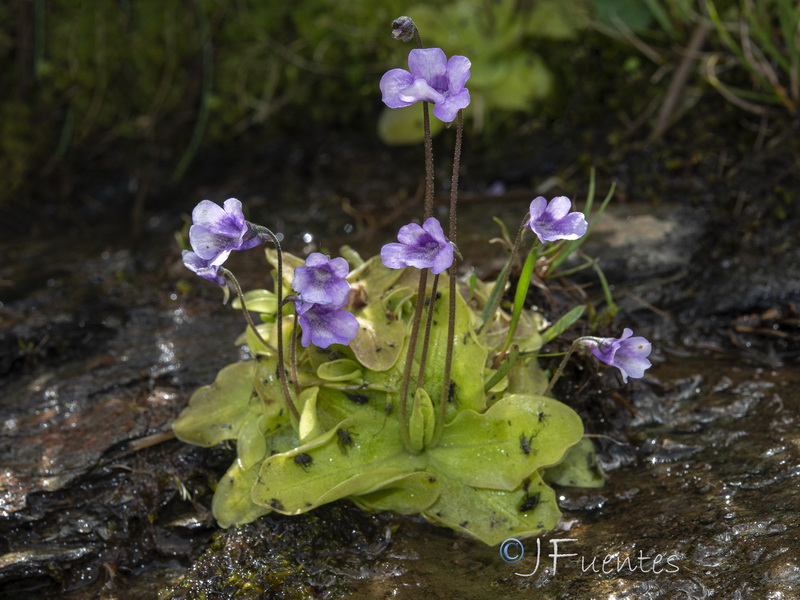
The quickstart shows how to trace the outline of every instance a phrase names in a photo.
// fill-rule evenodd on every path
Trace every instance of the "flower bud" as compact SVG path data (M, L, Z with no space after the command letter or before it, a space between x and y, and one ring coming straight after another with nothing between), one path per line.
M416 31L416 27L412 19L406 16L402 16L392 21L392 37L396 40L407 42L413 39Z

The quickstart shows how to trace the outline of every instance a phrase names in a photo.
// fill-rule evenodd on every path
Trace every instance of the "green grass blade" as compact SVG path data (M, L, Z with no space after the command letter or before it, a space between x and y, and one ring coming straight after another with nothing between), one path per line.
M574 324L584 313L586 309L586 305L578 305L564 315L553 325L546 330L542 335L542 343L545 344L561 334Z

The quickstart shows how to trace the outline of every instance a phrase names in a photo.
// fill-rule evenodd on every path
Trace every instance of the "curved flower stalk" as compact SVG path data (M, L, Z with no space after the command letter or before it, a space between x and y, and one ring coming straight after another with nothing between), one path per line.
M574 240L580 238L587 232L588 224L583 213L579 212L570 212L571 206L571 200L564 196L555 197L549 202L543 197L539 196L532 201L530 207L530 217L527 223L528 227L535 233L541 242L552 242L560 240Z
M383 102L390 108L399 108L409 106L419 101L430 102L434 104L433 114L443 122L450 123L456 118L458 111L468 106L470 102L469 92L465 85L470 76L471 61L463 56L452 56L449 61L441 48L411 49L408 59L409 70L393 69L384 74L380 82Z
M240 298L243 315L254 334L265 347L271 347L261 336L248 312L242 292L238 282L231 272L221 267L232 251L249 249L258 245L268 238L274 243L278 256L278 271L276 296L280 307L282 300L282 264L280 244L276 235L268 228L250 223L244 219L241 202L234 198L228 198L221 207L208 200L201 201L192 212L192 225L189 231L189 240L194 252L184 251L182 257L185 266L200 276L225 288L224 302L228 300L228 289L226 285L226 279L230 281ZM289 391L284 370L279 368L279 375L285 400L290 411L297 420L300 416ZM278 309L277 316L278 335L277 352L279 360L283 364L282 327L282 313Z
M430 269L433 274L440 274L452 265L454 258L454 246L445 236L440 223L436 218L430 217L421 226L415 223L411 223L402 227L398 233L398 243L390 243L383 246L380 253L383 264L392 269L398 269L410 266L420 269Z

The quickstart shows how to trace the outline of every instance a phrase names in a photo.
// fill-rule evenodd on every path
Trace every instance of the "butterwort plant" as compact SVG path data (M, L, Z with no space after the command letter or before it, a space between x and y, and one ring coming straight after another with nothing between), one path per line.
M343 252L349 260L313 251L304 259L282 251L275 233L245 219L240 201L230 198L220 206L206 199L195 207L183 263L197 275L234 292L248 324L241 341L248 345L252 358L223 367L213 384L198 389L172 427L180 440L207 447L230 441L237 455L215 489L211 510L222 527L246 523L270 512L293 516L345 497L364 509L423 515L429 520L491 544L554 529L561 520L554 485L601 486L604 479L578 413L551 394L573 350L586 347L600 361L618 369L624 380L642 377L649 365L650 344L627 328L619 338L578 336L549 381L539 364L541 348L579 319L582 310L571 309L552 326L528 305L527 292L535 275L545 281L590 231L593 223L564 196L534 198L523 217L507 263L496 281L460 280L456 220L464 109L469 107L470 60L462 56L447 57L440 48L426 48L411 18L400 17L392 25L395 39L417 42L408 57L408 69L390 69L380 81L381 98L390 108L421 104L425 124L425 194L422 214L399 229L396 242L385 243L378 255L364 260L352 249ZM448 214L446 226L434 217L434 176L428 110L432 103L434 117L456 125L449 205L436 214ZM262 243L272 273L273 287L243 292L233 274L222 265L232 252L251 250ZM526 236L532 240L514 291L506 289Z

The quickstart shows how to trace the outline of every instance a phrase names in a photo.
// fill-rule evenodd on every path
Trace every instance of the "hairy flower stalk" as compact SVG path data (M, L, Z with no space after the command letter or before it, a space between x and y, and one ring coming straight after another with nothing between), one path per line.
M381 251L381 261L389 268L397 269L411 266L420 269L420 275L415 308L400 391L399 408L402 438L409 451L413 451L409 442L407 411L407 403L413 358L416 350L427 288L428 269L435 274L434 287L428 309L430 322L438 284L438 274L445 270L452 264L454 257L454 246L445 236L437 219L431 217L426 220L422 226L413 223L403 226L398 233L398 243L385 244ZM427 345L430 331L426 326L426 331L417 381L422 382L427 354Z
M269 349L276 352L278 351L261 336L247 308L243 292L239 283L231 271L221 266L220 271L221 275L230 283L236 292L240 302L242 313L251 330L259 342Z
M448 331L443 378L438 417L435 422L435 428L433 438L433 445L438 441L443 430L447 405L450 395L450 391L452 360L455 331L457 261L454 259L449 271L449 294ZM456 244L457 222L457 200L460 162L463 128L463 111L459 110L457 116L457 125L450 198L449 217L449 236L451 243Z
M457 150L454 165L454 180L451 186L450 235L455 233L455 204L462 124L462 111L470 102L469 91L464 87L470 76L471 61L464 56L453 56L449 60L440 48L423 49L418 30L409 18L401 17L393 22L393 37L408 41L412 27L420 48L411 51L408 58L409 70L393 69L383 75L380 84L383 102L391 108L400 108L422 101L423 115L426 182L424 206L425 230L435 238L437 237L429 224L432 220L434 187L432 144L428 103L434 102L434 116L449 124L458 116ZM400 262L405 262L404 266L415 266L421 269L415 310L413 318L400 393L399 411L404 444L410 449L408 441L407 402L412 363L418 338L427 283L427 269L417 264L410 252L403 253L396 244L385 255L382 250L382 261L391 268L399 268ZM452 243L446 247L450 253L449 264L443 268L444 257L441 253L436 264L429 267L435 275L424 337L420 366L417 379L419 387L424 379L425 366L439 273L452 264ZM450 270L450 338L454 326L455 314L454 281L455 269ZM445 370L448 390L452 343L450 339L448 346ZM444 414L445 406L439 410Z
M278 308L276 312L278 373L284 398L294 418L299 421L300 415L289 390L286 376L283 343L283 318L282 313L283 291L283 275L282 252L278 238L273 232L265 227L258 225L252 225L254 232L262 239L268 238L272 241L276 249L277 259L277 271L276 296Z
M427 363L427 359L429 343L435 305L437 298L439 278L439 274L435 274L432 284L430 296L427 299L427 313L419 363L419 370L417 376L417 388L423 387L424 382L425 370Z

